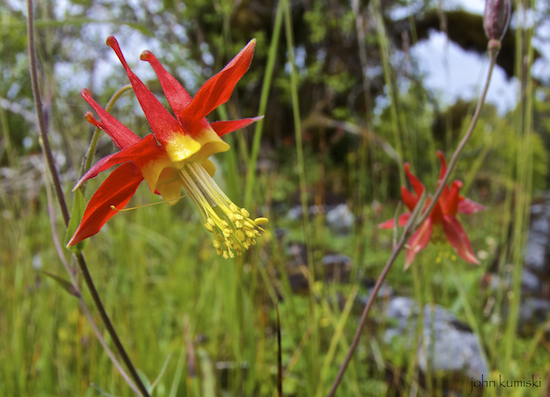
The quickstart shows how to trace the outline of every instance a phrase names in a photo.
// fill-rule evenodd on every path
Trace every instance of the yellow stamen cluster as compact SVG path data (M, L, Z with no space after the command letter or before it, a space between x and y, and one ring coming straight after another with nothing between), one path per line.
M257 218L252 220L247 210L237 206L227 197L201 165L195 162L186 163L184 168L179 171L184 187L199 209L205 221L205 227L213 235L213 244L218 254L227 259L240 255L252 245L256 245L256 238L265 230L260 227L269 221L265 218Z

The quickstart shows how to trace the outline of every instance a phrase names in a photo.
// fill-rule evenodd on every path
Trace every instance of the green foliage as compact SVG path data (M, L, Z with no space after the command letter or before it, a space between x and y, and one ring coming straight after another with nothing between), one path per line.
M392 249L392 233L378 230L377 223L394 216L395 205L386 198L399 196L400 160L408 161L431 192L435 187L440 167L434 155L438 148L450 155L469 122L472 104L460 101L443 112L420 78L389 60L406 58L400 53L402 25L386 17L395 4L384 2L375 14L368 2L359 6L367 30L362 38L357 35L358 16L348 2L318 1L291 4L291 18L297 73L291 72L284 35L270 48L277 2L193 0L143 4L73 0L61 11L48 1L38 4L36 12L42 84L53 147L66 161L61 167L68 192L73 185L92 129L81 117L88 109L78 91L88 85L101 105L128 80L103 41L108 33L118 36L129 64L156 94L162 90L147 65L138 61L141 45L153 47L166 67L193 92L253 37L258 39L254 61L229 102L219 113L221 119L256 115L269 53L275 57L260 154L265 164L248 160L251 140L246 130L232 135L234 152L220 155L218 176L238 202L244 191L245 172L257 173L256 182L249 187L255 208L270 217L266 235L243 261L225 261L217 257L200 218L186 199L173 208L164 205L118 214L83 249L107 309L130 355L156 396L274 396L276 377L275 301L280 297L285 396L319 396L328 390L351 342L369 282L378 276ZM0 267L0 357L10 357L0 364L0 395L127 396L131 394L93 334L67 284L54 249L41 186L38 177L30 182L37 194L27 197L10 180L1 196ZM506 217L513 210L500 198L519 186L546 189L550 122L547 92L541 89L534 107L533 134L523 141L514 122L522 108L503 116L487 105L454 175L465 182L468 194L491 209L461 220L483 265L472 268L457 260L447 245L430 244L407 273L400 272L401 257L386 280L399 295L413 296L418 302L441 304L475 329L489 357L492 374L510 369L514 376L548 367L548 354L532 354L544 338L516 335L504 339L503 304L487 311L493 295L510 296L506 285L495 291L479 288L496 256L496 247L508 225ZM367 327L339 392L347 396L376 396L417 390L417 357L402 339L386 345L380 335L387 326L382 299ZM0 5L1 97L29 112L31 108L23 14L10 2ZM2 135L0 164L19 171L14 179L26 177L18 167L39 149L32 116L3 107L0 111ZM325 227L324 214L290 223L284 212L299 201L300 181L310 204L324 202L334 197L349 203L357 219L349 235L338 235ZM308 244L312 266L299 266L301 275L313 270L318 274L309 295L294 294L285 275L294 256L287 252L289 242ZM353 257L349 284L323 283L321 260L329 251ZM150 132L135 99L129 95L118 101L112 113L140 136ZM533 155L532 177L515 169L522 150ZM77 190L68 235L72 234L85 203ZM130 206L149 203L155 197L143 185ZM418 31L422 37L437 21L431 9ZM96 158L113 153L113 145L101 140ZM513 340L511 359L502 362L504 341ZM437 378L422 391L427 395L442 392ZM358 53L362 43L369 57L365 66ZM102 180L91 180L87 199ZM407 381L397 385L388 380L388 374ZM353 298L349 317L342 304ZM293 121L302 122L303 130L296 134ZM296 88L299 102L290 99ZM386 71L392 92L384 82ZM304 150L295 151L299 140ZM375 30L383 20L385 29ZM452 21L463 14L452 13Z

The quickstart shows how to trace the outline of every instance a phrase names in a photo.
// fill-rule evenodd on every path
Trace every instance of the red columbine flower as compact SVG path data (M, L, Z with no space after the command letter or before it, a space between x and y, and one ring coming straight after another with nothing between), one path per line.
M229 150L229 145L219 137L261 119L257 117L231 121L208 122L205 116L229 99L236 84L249 67L254 52L255 40L250 41L220 72L208 80L192 98L173 76L168 73L150 51L144 51L139 58L150 63L157 75L175 117L169 113L128 66L115 38L110 36L106 43L114 50L126 71L138 99L154 134L148 135L141 139L94 101L89 90L82 90L82 95L97 113L101 121L97 120L89 111L86 115L86 120L106 132L121 151L102 159L89 170L76 185L75 189L87 180L115 165L120 165L106 179L90 200L85 211L82 221L68 245L72 246L97 233L108 220L118 212L112 206L120 210L127 204L141 182L145 179L151 191L161 195L168 204L173 205L179 200L182 186L196 204L205 221L205 227L214 237L214 246L219 254L227 258L239 254L255 243L255 239L263 230L260 226L268 222L265 218L250 219L249 212L234 205L212 179L216 167L207 159L212 154Z
M475 213L486 208L458 194L463 183L457 180L452 183L451 187L445 186L443 192L434 208L425 221L411 237L408 242L409 248L406 255L405 270L409 267L417 253L424 249L431 239L440 240L444 235L460 257L469 262L475 264L480 264L472 250L468 236L456 216L458 212L469 214ZM401 187L402 200L408 208L412 212L424 190L423 184L410 171L410 165L405 163L405 171L415 193L411 193L405 186ZM442 164L439 181L441 181L446 172L446 163L442 152L438 151L437 154ZM398 226L404 226L412 213L407 213L400 216L398 220ZM395 220L391 219L379 225L380 228L393 228ZM431 203L429 198L426 207Z

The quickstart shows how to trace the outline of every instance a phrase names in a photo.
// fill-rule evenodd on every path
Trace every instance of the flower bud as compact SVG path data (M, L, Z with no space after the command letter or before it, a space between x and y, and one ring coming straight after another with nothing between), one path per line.
M510 19L511 11L511 4L510 0L486 0L486 5L484 15L484 26L485 32L489 40L501 40L507 30Z

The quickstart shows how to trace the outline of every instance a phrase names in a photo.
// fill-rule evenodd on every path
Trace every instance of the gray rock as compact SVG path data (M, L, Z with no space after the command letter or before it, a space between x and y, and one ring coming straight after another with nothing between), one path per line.
M531 271L527 268L523 268L522 272L522 276L521 287L523 293L527 293L534 294L542 292L542 283L538 276Z
M313 205L308 207L308 213L310 217L320 214L326 213L326 225L335 232L345 234L350 232L356 218L349 208L347 204L343 204L322 206L323 205ZM301 221L302 219L303 213L301 205L294 205L287 213L286 217L292 221Z
M422 331L419 335L419 340L417 352L420 368L424 371L462 372L467 378L481 379L482 374L487 376L488 372L487 364L477 337L472 332L468 326L458 321L449 311L438 305L433 306L425 305L423 312L423 318ZM387 314L388 318L394 320L398 325L387 329L384 335L384 341L389 344L396 337L401 338L406 337L406 345L411 347L420 310L417 304L412 299L404 297L395 297L388 303Z
M533 270L537 273L541 272L550 273L548 265L550 238L550 197L545 197L543 202L534 203L531 207L531 220L525 252L524 264Z
M546 300L535 298L525 298L521 306L519 315L521 324L538 324L546 321L550 312L550 302Z
M338 254L330 254L323 257L323 270L326 283L327 282L349 282L350 275L351 271L351 258L344 255Z
M338 233L348 233L350 232L355 220L355 216L354 215L346 204L339 204L334 208L327 211L326 218L327 225L333 230Z

